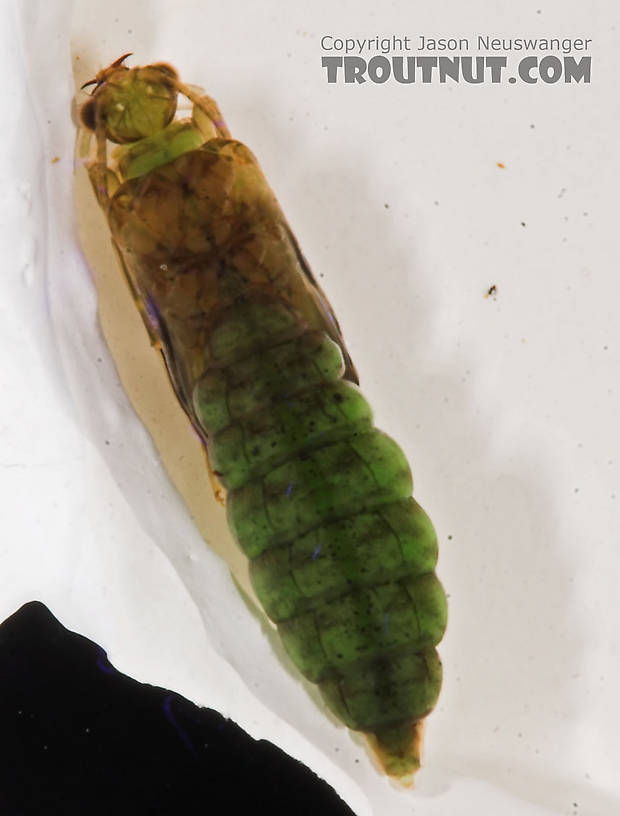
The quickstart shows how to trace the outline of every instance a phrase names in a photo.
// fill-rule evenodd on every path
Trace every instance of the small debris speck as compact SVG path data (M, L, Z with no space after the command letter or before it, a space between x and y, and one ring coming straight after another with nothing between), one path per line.
M52 158L51 163L54 164L58 163L60 161L60 157L58 156L56 156Z
M493 299L495 299L497 294L497 286L495 285L491 285L484 295L485 298L493 297Z
M522 221L520 223L522 227L526 227L526 222Z
M435 200L434 203L435 206L439 206L439 201L437 200Z
M501 162L496 162L498 168L503 169L505 169L505 165Z
M385 209L389 209L389 204L385 203L384 206Z

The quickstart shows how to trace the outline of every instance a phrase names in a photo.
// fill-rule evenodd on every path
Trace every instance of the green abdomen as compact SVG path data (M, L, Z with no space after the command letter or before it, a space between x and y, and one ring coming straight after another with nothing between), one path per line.
M375 734L425 717L435 704L441 686L441 665L434 647L441 639L447 622L444 592L434 573L438 546L431 522L412 496L412 476L403 452L389 437L373 427L371 410L357 386L343 379L344 366L340 347L321 332L310 330L282 301L258 296L241 301L220 316L210 335L210 358L215 362L194 386L193 401L197 420L208 436L209 460L226 490L229 525L249 560L253 586L267 614L275 622L288 654L302 673L319 687L329 707L350 728Z

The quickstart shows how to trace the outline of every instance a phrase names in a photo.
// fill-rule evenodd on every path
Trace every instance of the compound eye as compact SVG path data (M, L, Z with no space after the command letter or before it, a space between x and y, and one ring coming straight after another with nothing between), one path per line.
M163 63L153 63L150 67L165 74L174 80L178 80L178 73L171 65L161 62Z
M89 130L94 131L96 126L95 117L95 103L93 98L84 103L80 111L80 118L83 125Z

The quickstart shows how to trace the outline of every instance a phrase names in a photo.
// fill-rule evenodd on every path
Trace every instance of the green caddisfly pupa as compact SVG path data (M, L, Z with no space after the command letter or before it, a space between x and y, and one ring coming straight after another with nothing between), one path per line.
M128 68L122 58L98 73L79 116L87 137L87 167L95 194L104 213L123 272L152 341L161 354L177 399L202 442L215 489L225 501L229 528L248 561L253 588L296 668L318 688L328 708L349 728L366 734L387 775L407 781L419 766L422 724L437 702L443 670L436 649L446 627L446 598L436 575L437 538L430 520L412 496L412 473L400 447L375 426L332 308L306 262L255 157L245 145L231 137L216 102L182 81L167 63ZM179 96L190 100L191 114L183 117L178 109Z

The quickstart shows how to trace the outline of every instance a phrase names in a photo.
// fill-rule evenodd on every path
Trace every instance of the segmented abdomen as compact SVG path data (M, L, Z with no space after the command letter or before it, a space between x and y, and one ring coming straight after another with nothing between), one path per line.
M397 743L413 722L425 717L435 704L441 684L441 665L434 647L441 639L446 625L446 600L435 574L437 543L431 522L412 496L412 475L404 455L394 441L373 426L371 410L357 386L345 380L342 349L322 332L311 329L286 303L256 289L220 314L210 333L208 358L214 361L193 388L193 409L208 438L209 459L226 490L229 525L251 562L250 573L257 596L278 629L288 653L300 671L319 688L330 709L350 728L376 734L386 742Z

